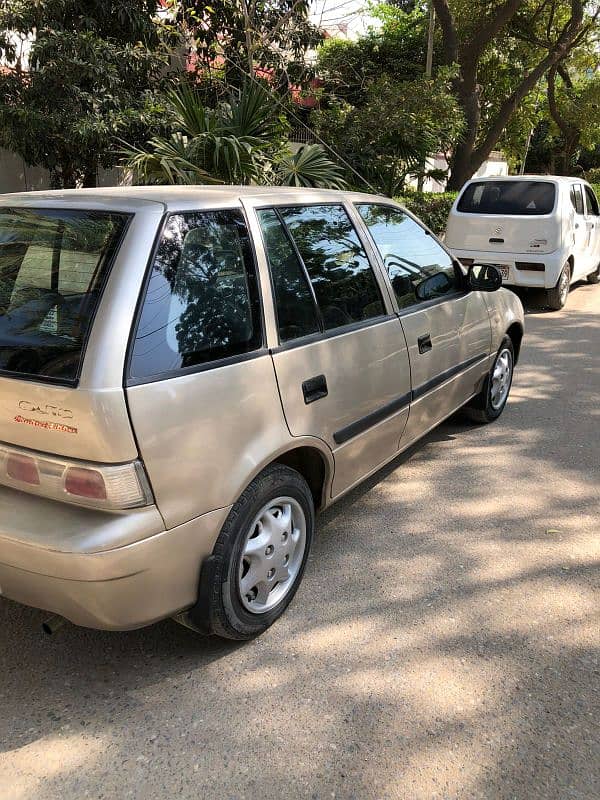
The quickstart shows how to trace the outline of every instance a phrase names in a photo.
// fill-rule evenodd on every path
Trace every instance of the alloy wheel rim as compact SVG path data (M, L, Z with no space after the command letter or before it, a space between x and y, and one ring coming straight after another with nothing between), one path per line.
M270 501L259 511L250 527L243 545L238 569L238 590L240 599L245 609L254 614L266 613L282 601L294 586L303 562L306 546L306 517L300 504L292 497L279 497Z
M499 354L495 362L493 369L490 390L490 400L492 408L497 411L501 408L506 401L510 388L512 376L513 363L512 354L508 348L504 348Z

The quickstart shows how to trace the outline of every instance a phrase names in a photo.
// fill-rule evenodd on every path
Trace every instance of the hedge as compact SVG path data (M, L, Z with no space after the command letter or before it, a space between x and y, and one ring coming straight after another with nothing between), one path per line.
M411 191L395 198L400 203L410 210L438 235L442 235L445 231L448 216L452 205L457 196L457 192L433 193ZM600 183L592 183L596 196L600 199Z
M411 191L395 199L418 217L439 236L444 233L449 213L452 205L457 196L457 192L431 193Z

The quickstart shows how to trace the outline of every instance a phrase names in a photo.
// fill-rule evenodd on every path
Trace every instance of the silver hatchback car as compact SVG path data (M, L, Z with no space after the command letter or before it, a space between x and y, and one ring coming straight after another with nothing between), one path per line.
M492 265L472 265L468 272L420 222L390 199L357 193L248 187L139 187L4 195L0 201L0 594L87 626L103 629L133 629L172 616L198 630L244 640L260 633L281 615L297 590L305 568L318 511L328 506L462 406L480 423L497 419L506 404L523 334L523 308Z

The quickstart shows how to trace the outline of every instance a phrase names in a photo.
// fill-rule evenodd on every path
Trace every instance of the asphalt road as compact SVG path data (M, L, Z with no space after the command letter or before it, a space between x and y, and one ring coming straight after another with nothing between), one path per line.
M0 599L0 797L4 800L107 798L277 799L282 798L403 798L597 799L600 795L600 288L583 285L574 290L563 313L548 314L538 309L528 314L526 338L509 405L499 423L477 428L453 419L320 519L319 536L302 586L288 614L259 640L243 645L198 637L170 621L142 631L118 635L66 627L50 640L39 631L43 614Z

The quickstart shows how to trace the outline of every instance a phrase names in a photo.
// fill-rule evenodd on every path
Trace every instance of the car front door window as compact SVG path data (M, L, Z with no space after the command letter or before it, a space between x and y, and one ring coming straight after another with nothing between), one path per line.
M400 310L431 300L444 297L460 290L460 282L453 260L426 230L402 210L381 204L359 204L357 209L368 229L387 270Z

